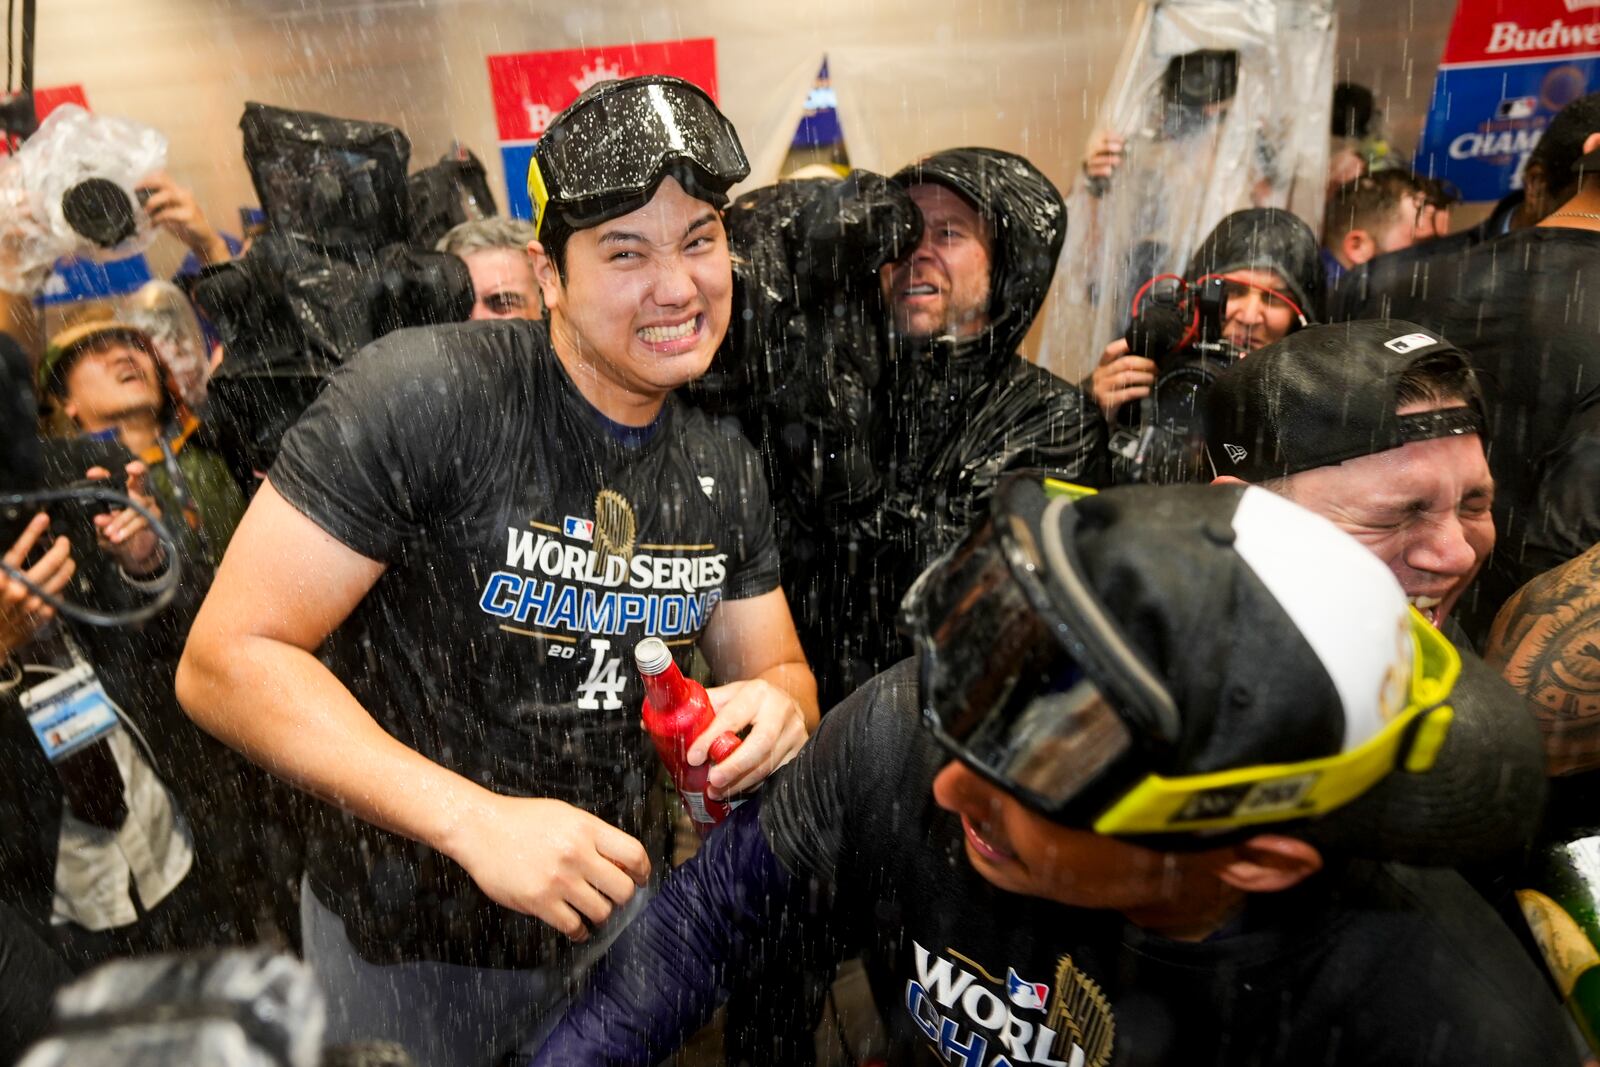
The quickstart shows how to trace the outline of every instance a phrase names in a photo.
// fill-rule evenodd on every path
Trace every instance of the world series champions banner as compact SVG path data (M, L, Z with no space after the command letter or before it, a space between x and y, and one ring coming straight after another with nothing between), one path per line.
M701 87L717 101L715 39L701 38L593 48L495 55L488 56L488 68L507 185L508 213L520 218L532 218L532 207L526 180L533 149L549 122L584 90L599 82L644 74L662 74L678 76Z
M1522 166L1552 118L1562 107L1600 85L1600 0L1460 0L1436 79L1423 139L1414 164L1419 172L1452 181L1469 201L1493 201L1520 187Z

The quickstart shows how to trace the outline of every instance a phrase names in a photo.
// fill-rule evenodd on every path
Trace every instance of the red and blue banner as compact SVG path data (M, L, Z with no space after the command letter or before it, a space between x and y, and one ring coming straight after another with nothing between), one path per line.
M518 218L532 218L532 204L527 188L527 171L535 144L553 118L585 89L598 82L646 74L677 75L703 88L717 101L715 39L704 38L603 47L488 56L490 82L507 184L507 211Z
M1600 86L1600 0L1460 0L1437 76L1423 139L1414 164L1419 172L1452 181L1469 201L1493 201L1520 187L1522 166L1553 116L1569 102Z

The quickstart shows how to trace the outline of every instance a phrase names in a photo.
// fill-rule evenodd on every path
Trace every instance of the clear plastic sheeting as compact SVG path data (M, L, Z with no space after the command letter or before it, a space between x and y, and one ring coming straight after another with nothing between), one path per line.
M0 217L7 220L0 250L0 290L27 294L37 290L56 261L64 256L85 257L103 261L125 258L149 247L155 232L135 193L135 183L166 165L169 141L159 130L129 120L93 114L74 104L59 105L14 155L0 160ZM126 193L133 231L109 248L93 241L70 226L64 206L70 191L90 179L103 179Z
M188 299L175 284L162 280L155 280L145 284L127 298L121 309L121 319L145 332L155 345L156 352L184 404L192 411L199 411L205 400L210 370L209 355L202 330Z
M1143 281L1159 273L1182 273L1201 239L1227 214L1246 207L1285 207L1319 230L1325 193L1335 42L1332 0L1160 0L1142 10L1120 60L1096 126L1125 139L1125 159L1108 184L1078 178L1068 201L1070 227L1046 318L1038 361L1071 381L1087 376L1104 346L1125 329L1132 295Z
M106 964L61 991L56 1002L57 1021L50 1036L34 1046L17 1067L317 1067L325 1023L325 1006L310 968L289 956L257 950L123 960Z

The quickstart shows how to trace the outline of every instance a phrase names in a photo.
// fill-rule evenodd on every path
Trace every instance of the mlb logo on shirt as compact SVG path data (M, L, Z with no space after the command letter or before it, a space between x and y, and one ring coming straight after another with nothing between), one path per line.
M1008 967L1007 990L1010 1001L1019 1008L1037 1010L1043 1010L1049 994L1048 984L1026 982L1013 969Z
M594 538L594 521L571 516L566 516L564 520L564 534L569 537L588 542L592 542Z

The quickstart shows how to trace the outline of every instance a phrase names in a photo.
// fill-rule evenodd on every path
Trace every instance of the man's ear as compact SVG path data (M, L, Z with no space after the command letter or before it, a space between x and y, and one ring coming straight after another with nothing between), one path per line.
M527 247L527 253L546 309L553 309L560 304L563 290L562 280L552 258L545 250L541 242L534 240Z
M1282 835L1260 834L1229 849L1221 850L1214 872L1221 882L1247 893L1280 892L1294 887L1322 869L1323 861L1318 849L1303 840Z
M1368 262L1377 255L1377 243L1371 234L1363 229L1352 229L1346 233L1340 242L1340 249L1346 259L1353 266Z
M1251 484L1235 476L1221 475L1214 478L1210 484L1213 486L1226 485L1232 485L1247 486Z
M1600 147L1600 132L1589 134L1585 139L1582 149L1582 155L1587 155Z

